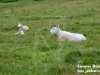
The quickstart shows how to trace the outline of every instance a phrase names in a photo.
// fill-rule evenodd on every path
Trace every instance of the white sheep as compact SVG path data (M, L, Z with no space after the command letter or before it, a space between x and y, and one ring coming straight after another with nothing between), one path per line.
M16 34L15 32L15 35L20 34L20 35L24 35L24 31L23 30L19 30Z
M19 30L16 34L15 32L15 35L20 34L20 35L24 35L24 31L28 31L29 29L29 27L21 24L22 23L18 23L18 26Z
M21 30L25 31L29 30L29 27L21 24L20 22L18 25L19 30Z
M50 31L50 33L55 34L57 34L58 38L59 41L63 41L74 42L79 42L87 39L86 38L83 34L75 33L73 33L65 31L63 31L58 27L60 26L57 27L53 27Z

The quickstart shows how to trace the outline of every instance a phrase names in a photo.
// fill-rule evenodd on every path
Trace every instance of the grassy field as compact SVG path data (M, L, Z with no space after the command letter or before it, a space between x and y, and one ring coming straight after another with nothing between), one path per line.
M100 75L100 71L99 73L78 73L77 70L77 66L78 64L85 65L90 65L94 64L96 65L100 65L100 1L98 0L42 0L38 1L26 0L21 0L21 1L5 3L0 3L0 75ZM56 35L51 35L49 31L52 27L57 25L58 24L59 24L61 29L64 30L72 32L82 33L83 34L87 37L87 41L82 42L78 43L63 42L59 44L58 40ZM20 22L23 24L27 25L31 28L30 29L24 36L14 35L18 30L16 25Z

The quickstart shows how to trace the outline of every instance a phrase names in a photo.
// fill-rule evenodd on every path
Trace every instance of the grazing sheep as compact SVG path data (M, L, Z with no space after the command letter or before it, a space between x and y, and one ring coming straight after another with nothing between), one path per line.
M79 42L87 39L86 38L83 34L75 33L73 33L65 31L63 31L58 27L60 26L57 27L53 27L50 31L50 33L55 34L57 34L59 42L60 41L64 41L75 42Z
M28 31L29 29L29 27L27 26L25 26L20 23L18 25L19 30L16 34L15 32L15 35L20 34L20 35L24 35L24 31Z

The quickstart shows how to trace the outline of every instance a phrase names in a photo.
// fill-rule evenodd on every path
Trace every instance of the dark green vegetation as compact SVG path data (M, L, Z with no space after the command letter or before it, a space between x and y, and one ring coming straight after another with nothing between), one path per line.
M0 0L0 2L5 3L11 2L15 2L19 0Z
M42 0L38 1L28 0L20 0L16 2L2 3L0 3L0 75L95 75L95 73L79 74L75 71L77 71L77 67L76 67L78 64L89 65L95 64L98 65L100 64L100 1L98 0ZM59 44L57 40L57 36L55 35L52 36L49 32L50 28L57 24L60 24L60 28L63 30L74 32L82 33L87 37L87 41L82 42L78 43L65 43L63 42ZM14 35L17 31L17 26L18 22L20 22L29 26L30 30L23 36ZM99 75L100 73L96 74Z

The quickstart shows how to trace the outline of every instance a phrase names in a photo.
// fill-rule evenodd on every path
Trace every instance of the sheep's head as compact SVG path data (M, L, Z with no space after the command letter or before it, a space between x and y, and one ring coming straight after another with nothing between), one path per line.
M20 23L18 23L18 28L21 28L22 26L22 24Z
M50 33L54 34L58 33L60 29L58 28L60 27L53 27L50 31Z

